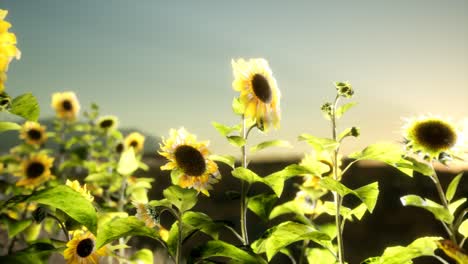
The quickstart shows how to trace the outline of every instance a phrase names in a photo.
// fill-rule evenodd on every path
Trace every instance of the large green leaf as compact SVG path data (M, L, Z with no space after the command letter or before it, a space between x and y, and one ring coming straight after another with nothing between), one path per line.
M452 200L455 194L459 183L463 175L463 171L462 173L460 173L455 177L453 179L450 183L447 189L446 193L446 197L449 202Z
M455 201L449 204L448 207L450 214L454 215L457 210L460 206L466 202L467 198L462 198L460 199Z
M218 240L213 240L208 242L202 246L196 249L192 253L192 257L196 259L207 259L211 257L223 257L228 258L238 263L251 264L266 264L267 262L263 259L261 257L252 255L243 250L225 242Z
M436 241L440 240L440 237L423 237L416 240L406 247L401 246L389 247L385 250L382 256L370 258L364 261L363 264L411 264L413 259L424 256L433 256L435 255L434 251L438 248L437 247Z
M228 141L231 145L238 147L241 147L245 145L246 144L246 140L243 138L239 136L228 136L226 137Z
M147 227L144 222L140 220L134 216L129 216L131 217L118 218L108 222L99 228L96 240L96 248L98 249L107 244L120 238L130 236L144 236L159 240L160 238L157 231L155 229Z
M254 172L249 169L242 167L237 167L232 171L232 175L237 178L247 182L250 184L252 184L256 182L264 182L264 179L259 176Z
M117 169L118 173L119 173L123 175L128 176L138 169L139 165L139 164L135 156L135 152L134 152L133 148L129 148L126 150L121 154Z
M210 236L214 239L218 239L218 233L221 228L223 228L223 224L217 223L212 220L209 216L203 213L199 212L197 212L189 211L183 214L182 220L184 224L189 225L196 229L201 231L206 234Z
M252 152L256 152L267 148L274 147L288 147L288 148L292 147L290 143L288 141L282 140L270 140L272 141L268 141L262 142L250 148L251 153Z
M228 155L211 155L208 157L212 160L221 162L226 164L232 168L234 169L235 167L236 158L234 156Z
M356 105L357 105L357 102L349 102L351 103L347 103L337 108L335 112L335 117L338 119L345 113L350 109Z
M229 135L230 133L235 131L240 132L240 127L239 125L231 126L227 126L217 122L212 122L213 127L223 136L225 137Z
M305 134L305 133L300 135L298 139L301 141L305 141L314 148L317 152L328 151L332 151L339 147L339 143L332 139L326 138L320 138L309 134Z
M0 132L2 132L12 130L17 130L21 129L21 126L15 123L11 122L0 122Z
M198 192L195 190L191 189L187 189L177 186L171 186L167 188L163 191L163 193L164 197L176 207L178 208L180 212L184 212L191 209L197 202L197 196Z
M14 114L22 117L28 120L35 121L39 118L40 112L39 104L38 103L36 98L30 93L26 93L17 97L12 100L10 112Z
M277 199L276 195L268 194L260 194L255 196L251 197L248 198L248 208L258 216L264 221L267 222L269 218L270 213L273 208L274 204L276 203Z
M278 197L280 197L282 193L284 186L284 182L288 179L295 176L304 174L308 174L313 173L308 167L294 164L288 166L277 172L275 172L263 178L263 182L271 188L275 193Z
M337 263L335 256L328 250L323 248L307 248L306 253L307 259L309 263L320 264L333 264Z
M31 219L20 220L16 220L8 218L4 218L3 220L2 218L2 222L6 223L6 224L8 228L8 236L10 239L15 236L19 233L23 231L31 225L32 221Z
M256 241L252 244L252 248L254 252L258 254L266 252L269 262L277 252L278 253L280 250L294 242L307 239L307 240L311 240L320 244L324 241L329 241L330 237L324 233L321 232L311 226L293 222L289 221L280 224L266 231L266 235Z
M443 207L443 206L432 201L428 199L424 199L419 196L415 195L409 195L401 197L401 201L404 206L414 206L422 208L430 212L434 215L436 219L440 220L449 224L451 224L453 220L453 217L448 210Z
M349 157L354 159L361 160L372 160L384 162L391 165L395 165L399 161L401 161L401 158L404 153L402 149L399 145L392 143L383 142L377 143L371 145L367 147L363 150L359 152L355 152L349 155Z
M31 195L25 202L35 202L51 206L61 210L76 221L85 226L93 233L96 234L97 222L97 218L96 211L92 204L80 193L65 185L60 185L55 187L37 192Z

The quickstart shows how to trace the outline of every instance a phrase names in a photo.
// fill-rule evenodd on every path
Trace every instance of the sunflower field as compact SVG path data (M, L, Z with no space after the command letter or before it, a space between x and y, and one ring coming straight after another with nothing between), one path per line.
M72 91L58 91L50 96L50 107L56 112L52 125L41 124L39 103L33 93L17 94L6 85L9 64L20 59L15 33L11 32L6 10L0 10L0 133L15 131L22 143L0 153L0 263L293 263L340 264L349 263L345 240L346 224L373 217L381 187L377 181L360 186L346 186L342 179L361 161L371 161L391 167L394 172L412 178L414 174L425 175L431 182L431 192L437 199L407 193L400 198L401 206L427 210L445 231L444 235L428 234L397 245L392 243L378 256L370 255L360 261L364 264L408 264L421 257L444 263L468 263L465 243L468 236L467 195L457 190L463 176L463 171L453 177L447 187L440 183L437 168L465 162L467 156L468 122L456 122L432 115L407 119L402 129L404 139L402 143L378 142L345 157L339 150L343 141L360 138L360 127L339 128L340 119L357 104L352 100L355 90L349 82L336 82L330 89L330 101L316 107L324 116L324 125L331 127L329 138L303 133L297 139L310 145L310 153L305 153L300 161L264 174L251 165L249 158L252 153L274 147L291 147L290 143L279 139L253 144L248 140L251 134L263 135L280 128L281 119L279 86L267 60L262 58L231 60L233 76L232 88L239 93L233 100L226 99L232 106L232 116L239 123L231 124L212 122L213 128L239 151L228 155L211 153L208 141L200 139L182 127L173 129L151 150L144 149L145 136L137 131L123 134L119 129L117 116L101 115L97 103L84 110L76 93ZM235 222L212 216L199 204L229 198L237 213ZM222 197L213 197L213 189L226 180L237 181L239 188L228 192ZM158 168L163 175L153 175L151 165L143 159L146 150L163 159ZM254 215L268 227L260 232L253 232L252 219ZM160 177L167 177L168 186L161 186ZM157 183L162 192L155 194L151 192ZM296 194L285 199L285 188ZM141 239L142 243L133 243L134 238ZM14 116L18 122L4 116ZM369 240L378 239L369 234Z

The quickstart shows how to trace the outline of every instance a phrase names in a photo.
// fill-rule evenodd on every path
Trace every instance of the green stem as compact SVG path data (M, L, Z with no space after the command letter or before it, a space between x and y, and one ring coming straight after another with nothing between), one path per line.
M249 187L247 182L241 180L241 187L240 208L241 212L240 213L240 221L242 238L244 246L248 245L249 243L247 227L247 210L246 201L247 191ZM246 143L241 147L242 158L241 162L241 166L245 168L247 167L247 162ZM244 115L242 115L242 137L245 141L247 140L248 132L246 126L246 120Z
M125 176L123 176L122 183L119 193L119 200L117 206L118 213L119 212L123 212L126 201L125 193L126 189L127 181L127 177ZM121 257L125 258L125 248L121 247L119 250L119 254ZM121 245L121 246L125 244L125 242L124 238L119 238L119 245ZM119 263L123 263L122 262L119 258Z
M61 219L59 219L54 215L49 213L46 215L54 219L60 226L66 238L67 242L70 241L70 236L69 238L68 232L66 228L60 220Z
M303 264L305 255L305 251L307 246L309 242L308 240L303 240L303 244L301 249L300 256L298 264Z
M433 181L435 184L440 200L441 200L444 207L448 212L449 210L448 202L446 198L438 177L434 169L434 173L432 177ZM456 231L453 225L453 223L451 223L447 225L445 222L441 221L445 228L452 242L457 245L457 240L455 235Z
M341 212L342 198L337 192L333 192L335 207L336 205L335 219L335 223L337 231L338 257L338 263L343 264L344 262L344 247L342 233L343 233ZM333 140L337 141L337 133L336 114L336 110L338 103L339 99L339 95L337 95L334 101L334 104L332 110L332 114L331 118L332 124L332 132ZM334 179L337 181L341 180L338 170L338 166L339 146L333 152Z
M182 247L182 238L183 234L182 215L177 214L178 228L178 241L177 245L176 252L175 264L179 264L181 263Z

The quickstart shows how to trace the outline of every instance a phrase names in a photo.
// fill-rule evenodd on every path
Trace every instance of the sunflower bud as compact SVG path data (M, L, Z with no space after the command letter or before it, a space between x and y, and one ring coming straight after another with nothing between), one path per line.
M323 114L325 118L330 120L332 115L332 104L327 102L328 103L323 104L321 107L322 114Z
M44 220L47 215L47 209L45 208L40 206L35 210L33 211L32 216L35 222L40 223Z
M335 86L337 90L338 95L339 95L346 98L350 98L353 96L354 92L351 85L347 82L335 82Z

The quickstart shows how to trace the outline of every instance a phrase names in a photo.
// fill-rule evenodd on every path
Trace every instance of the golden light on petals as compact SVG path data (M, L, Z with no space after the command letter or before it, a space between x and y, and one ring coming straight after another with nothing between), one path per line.
M41 126L38 122L28 121L23 124L23 125L20 131L20 138L24 140L27 144L36 145L41 145L45 143L47 139L46 128L45 126Z
M21 55L20 50L16 47L17 41L15 34L8 31L11 27L10 23L4 20L9 11L0 9L0 93L4 92L5 86L4 84L7 78L6 73L8 70L9 64L13 58L19 59Z
M52 102L51 106L56 112L56 116L61 119L69 121L74 121L77 117L80 110L80 105L75 93L70 91L60 92L52 94Z
M131 132L124 140L125 149L126 148L130 148L130 147L134 148L135 153L138 153L142 151L144 146L145 137L140 133L136 132Z
M22 178L15 184L18 186L24 186L30 188L34 188L40 185L53 177L50 170L53 164L54 159L45 154L42 153L38 154L34 154L29 157L21 162L20 166L21 170L16 173L16 175Z
M186 131L183 127L177 130L171 129L169 138L163 140L158 153L168 159L168 163L160 167L163 170L172 170L176 178L174 183L184 188L192 188L208 196L209 194L208 190L212 188L211 184L216 183L220 178L217 164L208 158L210 153L207 147L208 142L198 142L195 136Z
M454 123L447 119L445 119L435 116L423 116L419 118L407 119L403 129L403 133L404 135L406 148L413 153L419 153L431 159L438 159L442 153L457 155L461 149L465 148L465 136L461 128Z
M64 257L67 264L94 264L99 263L99 259L100 257L108 255L108 251L105 246L98 249L95 248L96 243L96 239L93 234L88 231L78 230L73 233L73 238L66 245L67 247L64 252Z
M234 90L241 92L239 98L244 107L244 116L255 121L260 129L266 131L272 126L278 129L280 120L280 99L281 95L274 77L267 61L261 58L251 59L247 61L243 59L233 60L231 61L234 77L234 81L232 83Z
M80 184L78 180L71 181L67 179L66 181L66 185L70 187L81 194L81 195L89 201L92 202L94 199L93 195L91 195L90 191L87 190L87 187L85 183L82 187Z

